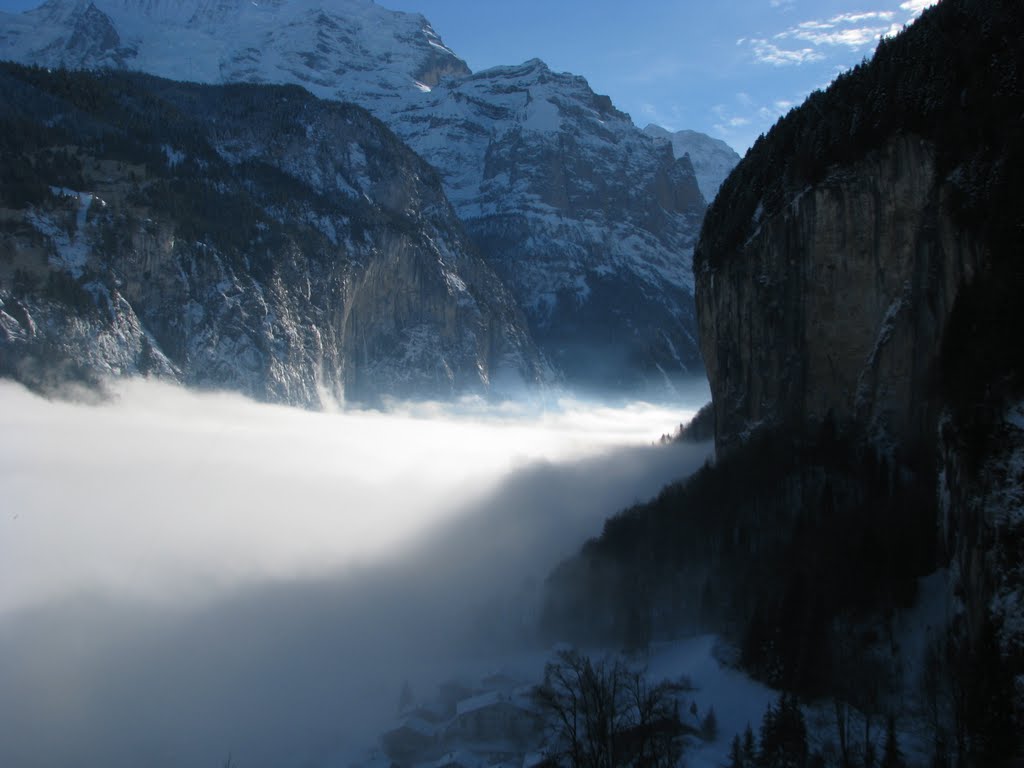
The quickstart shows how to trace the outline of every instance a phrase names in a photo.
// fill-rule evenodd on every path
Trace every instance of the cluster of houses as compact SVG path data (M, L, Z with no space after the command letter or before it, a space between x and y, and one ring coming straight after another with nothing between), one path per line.
M399 698L398 715L391 727L380 735L377 746L348 768L558 768L566 746L558 712L538 694L537 682L526 682L504 672L483 677L476 685L454 680L439 685L432 699L416 702L407 682ZM692 683L685 675L650 687L643 670L615 666L613 676L625 669L625 678L615 677L624 698L619 701L621 720L616 715L615 739L604 746L614 750L616 764L653 764L649 758L658 757L661 765L678 760L682 752L717 740L717 725L712 707L699 712ZM643 706L631 698L631 692L645 697ZM572 649L566 649L565 663L573 664ZM630 681L641 687L629 688Z
M442 684L434 701L427 704L414 705L410 702L403 710L396 725L381 735L381 750L389 763L400 768L542 768L550 764L542 750L546 735L544 718L534 700L534 686L523 684L503 673L483 679L478 687L469 687L456 682Z

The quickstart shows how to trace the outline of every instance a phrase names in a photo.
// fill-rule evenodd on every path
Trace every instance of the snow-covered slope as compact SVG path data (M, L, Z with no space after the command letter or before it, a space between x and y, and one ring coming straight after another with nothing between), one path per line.
M440 170L451 201L483 253L517 296L542 347L571 380L598 386L634 387L642 381L652 385L700 367L693 336L691 252L705 208L691 166L645 136L607 98L594 93L582 77L552 72L542 61L532 60L518 66L495 68L460 79L446 80L423 100L410 101L388 119L398 134Z
M207 83L235 82L298 83L320 96L345 100L392 99L423 92L445 75L469 73L467 66L446 47L422 16L389 11L368 0L263 0L50 0L38 8L19 15L0 15L0 58L54 67L83 68L115 67L135 69L171 79Z
M701 191L709 204L714 199L721 184L740 160L740 156L725 142L702 133L690 130L682 130L672 133L657 125L649 124L643 131L657 141L666 141L672 144L674 155L678 158L688 156L694 168Z
M1 65L0 100L10 106L0 117L0 131L12 140L0 146L0 164L17 172L0 180L0 372L45 388L52 380L152 372L194 385L230 388L264 399L316 405L324 393L368 402L387 395L402 397L502 393L547 376L513 298L473 249L445 196L436 173L363 108L317 100L297 87L239 85L218 87L181 84L140 75L43 72Z
M0 17L0 57L50 66L134 68L173 79L214 83L238 81L300 84L319 97L352 101L372 111L440 172L445 190L483 256L514 292L541 346L570 383L596 387L662 386L701 368L696 339L691 256L705 206L688 159L675 160L669 148L651 140L580 77L554 73L537 60L472 75L421 16L388 11L368 0L216 0L52 0L31 13Z

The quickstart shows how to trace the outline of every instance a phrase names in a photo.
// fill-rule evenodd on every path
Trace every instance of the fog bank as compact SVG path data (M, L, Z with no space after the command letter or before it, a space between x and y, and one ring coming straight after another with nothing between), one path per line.
M352 749L371 743L393 714L403 679L422 690L466 665L495 666L529 646L536 599L549 569L599 530L604 518L700 466L708 447L651 445L700 406L604 408L569 402L542 413L511 404L503 407L416 405L383 412L314 413L254 403L233 395L197 394L149 381L117 384L115 403L95 406L45 401L12 384L0 382L0 510L0 765L222 765L229 752L239 767L342 764Z

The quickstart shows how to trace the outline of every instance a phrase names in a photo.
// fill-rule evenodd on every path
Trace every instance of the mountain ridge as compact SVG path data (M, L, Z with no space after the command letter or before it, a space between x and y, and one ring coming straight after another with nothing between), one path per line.
M199 86L134 74L50 72L3 65L1 87L15 107L5 116L4 164L15 172L0 188L5 213L0 234L1 366L6 374L43 388L55 386L54 372L77 371L77 379L152 372L198 386L230 387L259 398L316 406L329 399L376 403L382 397L448 397L513 391L551 378L509 293L473 249L445 197L435 172L377 120L359 107L318 100L297 86Z
M182 81L288 82L300 85L320 97L354 101L374 113L440 172L446 191L482 256L511 288L544 352L572 386L671 395L673 382L695 376L702 367L696 336L691 256L705 205L690 164L649 140L607 97L596 95L582 77L552 71L539 60L474 73L447 47L423 16L388 11L367 0L351 0L328 9L320 3L154 3L99 0L87 6L68 0L51 0L44 7L0 23L0 56L50 66L137 68ZM55 19L44 33L35 21L46 13Z

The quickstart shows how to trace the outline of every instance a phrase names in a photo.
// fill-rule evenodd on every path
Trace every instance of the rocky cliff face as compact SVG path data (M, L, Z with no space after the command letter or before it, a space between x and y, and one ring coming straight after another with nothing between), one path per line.
M656 146L605 98L594 93L583 78L553 71L535 59L517 67L502 67L443 83L424 99L412 102L388 118L398 134L440 170L452 202L481 251L519 300L540 346L571 382L599 387L630 388L646 385L660 386L701 367L693 330L691 253L705 206L689 161L674 159L668 146Z
M726 143L702 133L690 130L682 130L671 132L657 125L649 124L644 129L645 133L657 141L670 143L676 158L687 156L694 168L700 190L709 203L714 200L720 187L731 171L740 160L740 156Z
M950 187L936 180L934 146L917 137L903 135L851 165L836 169L819 183L800 192L777 214L761 216L751 224L752 233L736 253L702 260L697 271L697 300L704 358L712 388L719 448L730 449L761 428L784 426L811 435L828 419L852 425L883 447L932 439L935 420L933 383L945 327L960 286L977 271L980 255L976 241L953 224L947 212Z
M365 401L387 396L447 397L468 392L485 394L541 381L547 374L512 297L476 254L448 203L435 173L363 109L315 100L301 89L257 86L222 88L181 85L142 76L33 73L9 66L0 80L6 103L15 105L6 117L8 163L19 180L5 184L0 249L0 369L24 381L43 385L69 372L74 379L152 371L194 385L233 388L263 399L317 405L323 396Z
M669 391L673 380L694 375L701 367L695 328L691 256L705 206L689 160L675 160L668 146L656 145L580 77L552 72L539 60L472 74L421 16L388 11L367 0L321 3L182 0L178 2L51 0L36 11L0 18L0 57L49 66L132 68L179 80L206 82L295 83L324 98L355 102L372 111L440 172L445 190L481 254L512 290L541 348L571 384L584 387Z

